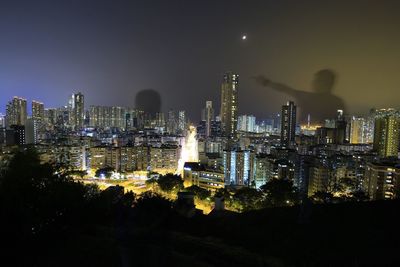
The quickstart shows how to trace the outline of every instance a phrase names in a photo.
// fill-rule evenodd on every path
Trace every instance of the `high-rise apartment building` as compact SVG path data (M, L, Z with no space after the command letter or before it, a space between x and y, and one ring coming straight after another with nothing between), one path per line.
M202 121L205 121L205 136L208 137L211 135L211 123L214 119L214 110L212 105L212 101L206 101L206 107L203 109L202 114Z
M350 143L353 144L363 144L372 143L373 141L373 134L374 124L372 120L368 118L360 117L353 116L350 121Z
M238 106L238 81L239 75L230 72L225 73L221 89L221 109L220 114L221 118L222 134L232 139L236 138L237 128Z
M180 110L178 113L178 131L180 134L185 133L186 127L186 122L187 122L186 118L186 114L184 110Z
M45 114L44 109L44 104L41 102L34 100L32 102L32 119L36 120L37 121L44 121Z
M15 125L24 126L26 122L27 116L27 100L19 97L15 97L7 104L6 111L6 126L9 127L12 125Z
M70 127L71 125L74 129L78 129L83 127L84 123L84 113L85 115L84 108L84 96L83 94L79 92L80 93L72 94L70 99L69 102L69 107L70 115L69 119Z
M368 163L365 171L365 175L363 184L364 190L368 195L371 200L377 200L392 199L398 197L397 193L398 195L400 185L399 181L400 177L400 170L395 163Z
M167 125L167 129L168 133L172 134L176 134L178 127L177 119L176 116L176 112L173 110L169 110L168 112Z
M254 153L250 151L246 150L247 151L224 151L223 156L223 164L225 180L225 185L245 185L249 186L252 184L254 175L253 169L254 167Z
M163 112L157 112L155 115L155 119L156 121L155 126L158 128L165 128L165 117Z
M131 113L127 113L125 108L116 106L109 107L107 106L90 106L89 111L89 115L90 119L88 124L93 127L108 128L110 127L123 128L127 127L127 118L126 114L130 114ZM131 115L128 118L128 126L130 126L130 118Z
M29 117L26 122L25 129L25 143L28 144L37 144L39 140L39 131L41 119L34 119L33 117Z
M295 143L295 139L296 117L296 107L293 101L288 101L287 104L282 106L281 119L281 145L284 147L292 147Z
M399 141L400 115L399 111L392 109L382 109L376 111L375 117L374 136L373 148L377 152L380 157L397 157L399 149Z
M256 120L255 116L251 115L242 115L238 117L238 129L239 131L248 132L255 132L256 124Z

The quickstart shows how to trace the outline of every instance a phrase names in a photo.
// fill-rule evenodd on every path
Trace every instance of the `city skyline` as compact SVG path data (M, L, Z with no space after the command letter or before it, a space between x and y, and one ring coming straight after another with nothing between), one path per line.
M0 229L3 245L1 266L261 266L400 266L399 247L400 232L392 228L400 222L400 78L398 74L400 58L400 0L355 0L347 1L293 0L145 0L29 0L1 0L0 5L0 194Z

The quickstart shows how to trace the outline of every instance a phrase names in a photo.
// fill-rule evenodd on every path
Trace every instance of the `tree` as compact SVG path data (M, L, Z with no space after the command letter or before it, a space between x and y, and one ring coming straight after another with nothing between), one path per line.
M162 223L167 215L167 214L171 212L172 208L172 202L158 194L150 191L147 191L139 195L134 205L134 212L136 216L135 223L137 223L149 227L153 227Z
M202 188L196 185L192 185L192 186L185 188L185 190L194 193L199 199L203 200L209 197L210 197L211 194L209 190Z
M240 189L233 195L233 206L239 210L240 211L247 211L252 210L259 209L263 207L263 193L260 191L256 189L247 187L244 187Z
M265 193L266 199L266 205L276 207L285 206L289 206L298 203L298 194L297 190L293 185L292 181L285 179L272 179L260 188Z
M358 202L361 202L369 200L369 199L368 195L365 192L361 190L356 190L358 191L355 191L351 193L351 197L350 200Z
M219 189L215 192L214 197L219 197L219 198L223 197L226 206L232 206L233 202L233 193L225 187Z
M108 167L101 168L96 170L95 175L97 177L101 177L99 176L104 175L104 177L109 178L111 177L112 173L114 170L114 168L110 167L106 166Z
M154 190L154 186L158 184L157 179L153 178L151 178L147 180L146 181L145 183L148 189L149 187L153 190Z
M66 174L73 176L77 176L81 178L82 179L87 173L86 171L80 170L70 170L72 171L67 171Z
M333 194L331 192L327 192L317 191L311 196L311 200L315 203L324 204L332 203L334 198Z
M219 189L215 192L214 196L217 197L224 197L225 199L226 200L231 198L231 192L225 187Z
M87 208L97 199L99 191L97 187L93 186L85 186L84 184L76 182L73 179L59 171L49 164L41 164L37 153L31 149L27 149L29 150L16 152L6 168L1 174L0 181L0 206L3 216L8 219L4 223L9 224L10 231L16 233L25 238L44 234L57 229L62 229L72 222L79 222L83 225L90 216L91 210ZM71 219L73 218L79 218L79 220Z
M171 173L169 173L165 175L161 175L158 179L157 182L161 190L169 193L173 191L178 191L182 189L183 189L183 181L179 175L175 175Z

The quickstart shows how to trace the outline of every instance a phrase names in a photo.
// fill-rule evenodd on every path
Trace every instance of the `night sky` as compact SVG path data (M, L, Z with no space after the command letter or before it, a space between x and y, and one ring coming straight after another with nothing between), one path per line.
M55 107L65 105L69 94L79 91L85 93L87 108L90 104L134 106L136 93L144 89L151 88L161 93L163 110L173 109L186 109L193 120L198 120L206 100L212 100L219 110L220 85L224 71L231 70L240 74L239 114L253 114L261 118L280 110L280 106L288 100L289 96L259 85L252 77L261 74L276 82L282 83L299 90L310 91L314 73L322 69L331 69L337 74L334 94L344 100L350 113L366 113L372 107L398 107L400 95L400 1L339 0L335 1L220 1L147 1L55 1L10 1L0 0L0 75L1 109L4 113L6 102L15 95L43 101L46 107ZM247 34L247 40L240 39L243 34Z

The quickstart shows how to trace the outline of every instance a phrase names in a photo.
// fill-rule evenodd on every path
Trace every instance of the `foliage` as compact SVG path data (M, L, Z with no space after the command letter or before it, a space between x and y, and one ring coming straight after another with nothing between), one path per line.
M367 194L364 191L358 190L351 192L351 199L352 201L361 202L369 200L369 198Z
M68 171L66 174L74 176L78 176L82 179L87 173L86 171L78 170L70 170L72 171Z
M171 173L169 173L165 175L161 175L158 179L157 182L161 190L169 193L173 191L178 191L182 189L183 189L183 181L179 175L175 175Z
M34 236L41 233L45 233L70 224L72 221L77 222L74 218L80 217L80 223L84 224L85 220L89 219L90 213L84 210L89 207L96 201L99 194L99 189L95 186L85 186L84 184L73 181L68 175L61 174L49 164L41 164L37 153L33 150L28 150L16 153L10 162L8 166L1 175L0 182L0 197L1 209L5 218L7 218L6 224L22 236Z
M285 179L272 179L260 188L265 193L266 201L265 205L270 206L278 207L283 206L289 206L298 203L298 194L297 190L293 185L292 181Z
M135 221L136 223L141 224L148 226L154 226L154 224L160 224L172 209L172 202L158 194L150 191L147 191L139 195L134 205Z
M185 188L185 190L194 193L199 199L203 200L206 199L211 196L211 194L209 190L202 188L196 185L192 185L192 186Z
M108 167L101 168L97 170L96 169L95 176L97 177L99 177L103 174L106 178L110 178L112 174L112 173L114 170L114 168L110 167L106 166Z
M325 204L332 203L334 198L333 194L329 192L316 191L311 197L311 199L314 203L321 204Z
M221 188L216 191L214 195L216 197L224 197L225 199L226 200L231 198L231 192L225 187L223 188Z
M146 180L146 182L145 182L147 186L152 186L156 184L157 184L157 179L153 178Z
M252 188L246 187L244 187L240 189L233 195L233 206L240 211L247 211L252 210L259 209L263 207L263 193L259 190Z

